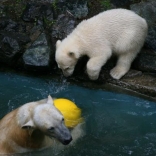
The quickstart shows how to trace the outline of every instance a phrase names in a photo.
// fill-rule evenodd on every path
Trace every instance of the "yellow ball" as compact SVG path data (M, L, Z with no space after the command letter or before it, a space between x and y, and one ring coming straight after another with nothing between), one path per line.
M72 128L76 126L78 124L82 122L81 111L81 109L76 106L76 104L71 101L67 99L61 98L57 99L55 99L54 102L55 107L63 114L65 120L65 124L68 128Z

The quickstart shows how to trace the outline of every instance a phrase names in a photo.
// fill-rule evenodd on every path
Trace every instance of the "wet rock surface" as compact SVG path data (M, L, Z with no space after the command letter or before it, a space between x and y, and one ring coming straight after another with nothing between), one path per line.
M132 90L139 93L153 97L155 100L156 98L156 74L141 73L137 75L135 75L132 77L128 77L126 76L122 78L123 79L117 81L115 80L109 79L108 82L109 82L116 85Z
M140 0L123 0L119 1L109 0L105 1L83 0L74 1L70 0L38 0L40 1L32 0L25 1L23 0L18 1L16 0L1 0L0 5L0 63L5 66L8 65L15 68L17 70L19 69L23 71L35 71L41 74L44 72L62 76L62 72L57 67L55 60L55 44L58 39L62 40L70 33L71 33L78 23L82 20L91 17L104 10L120 7L130 9L134 11L141 16L146 19L149 26L149 31L144 48L143 48L134 62L130 71L120 80L115 80L110 77L109 72L115 65L116 59L112 59L102 68L99 79L96 81L90 81L86 73L86 63L88 59L87 57L80 59L76 67L73 75L67 79L72 81L87 82L103 84L109 83L124 88L132 90L139 93L147 95L156 99L156 29L155 25L156 19L156 4L155 0L142 1Z
M118 86L123 89L123 88L134 91L134 92L145 95L151 97L156 100L156 73L154 72L146 72L148 71L144 72L140 70L132 69L122 78L119 80L115 80L109 75L110 71L113 67L115 65L115 61L114 59L109 61L108 62L102 69L99 76L98 80L94 81L91 81L88 77L87 73L86 72L86 66L87 58L84 58L83 61L83 66L81 61L77 63L79 63L76 70L74 73L74 75L66 79L82 83L87 83L89 82L94 85L95 84L97 84L101 86L101 89L103 85L107 83L116 86L114 87L115 89L117 85ZM61 74L61 70L58 74L60 75ZM79 68L81 65L81 69Z

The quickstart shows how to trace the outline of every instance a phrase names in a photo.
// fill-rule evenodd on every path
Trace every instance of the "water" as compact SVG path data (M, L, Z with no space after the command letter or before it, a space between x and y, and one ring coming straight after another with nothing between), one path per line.
M28 102L46 98L49 94L54 97L58 98L62 97L67 98L75 102L82 110L82 114L85 120L85 129L86 135L79 139L76 144L63 150L59 150L56 148L50 148L43 150L19 155L26 156L52 156L50 155L59 156L130 156L128 155L137 156L156 156L156 103L136 97L131 96L123 94L120 94L108 91L90 89L71 84L65 80L33 77L29 77L12 73L6 73L0 72L0 117L2 117L7 113L21 105Z

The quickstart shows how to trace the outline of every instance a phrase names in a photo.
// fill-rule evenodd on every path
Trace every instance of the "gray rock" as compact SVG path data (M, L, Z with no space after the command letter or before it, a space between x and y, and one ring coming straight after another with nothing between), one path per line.
M144 50L141 51L141 52L135 60L133 64L134 64L135 69L142 70L140 71L147 72L156 73L156 56L154 52L149 50L144 49Z
M11 31L15 32L18 26L18 24L14 21L8 18L4 17L3 17L1 18L0 19L0 30L7 31L11 32L9 31Z
M25 65L31 66L36 67L34 66L41 67L48 67L49 65L49 54L50 50L48 46L43 45L39 45L36 47L32 47L26 50L26 51L23 56L24 61Z
M86 3L84 0L84 3L80 4L76 3L74 4L72 9L68 11L71 11L71 15L72 13L74 17L77 18L81 19L82 18L86 17L88 14L87 0Z
M29 31L29 35L32 42L35 42L37 39L41 34L44 30L44 28L42 26L38 25L36 26L35 26Z
M16 32L21 34L25 34L26 32L26 25L22 23L18 22L16 22L13 20L7 17L0 17L0 31L12 32Z
M29 22L35 22L39 25L43 25L43 24L47 25L51 25L54 19L54 11L52 7L53 6L49 4L39 3L28 3L24 11L23 10L22 18L24 21Z
M16 33L10 32L0 32L0 62L4 62L3 63L11 65L15 63L18 57L21 56L23 51L24 51L25 46L29 41L30 43L30 40L28 36L23 34Z
M110 0L110 1L115 7L119 8L123 7L121 8L125 7L123 8L128 8L131 2L131 0Z
M67 12L67 13L71 14L74 18L78 18L80 19L84 18L88 15L88 11L87 0L75 0L77 1L69 0L58 0L57 2L55 1L52 3L54 8L58 10L59 14L63 14Z
M69 34L70 34L75 27L75 23L76 23L75 19L68 14L63 14L59 15L57 20L56 23L55 22L52 28L52 38L63 39Z
M0 7L0 17L6 17L6 7L2 5Z
M156 1L154 0L150 0L146 2L143 2L145 1L135 4L134 4L130 6L131 10L135 11L135 12L141 16L146 19L149 27L149 31L146 41L146 47L147 47L155 51L156 54L156 24L155 26L156 20Z
M40 35L32 45L32 47L34 47L42 45L48 46L48 43L45 33L41 33Z
M50 65L50 59L51 51L48 45L48 44L45 33L42 33L37 39L25 52L23 56L24 65L26 69L31 70L44 70L49 69Z

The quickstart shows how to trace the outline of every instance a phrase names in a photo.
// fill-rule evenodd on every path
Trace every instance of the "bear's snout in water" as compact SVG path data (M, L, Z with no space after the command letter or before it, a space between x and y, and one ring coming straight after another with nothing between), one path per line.
M62 143L62 144L67 145L72 141L72 137L68 138L70 139L65 139Z

